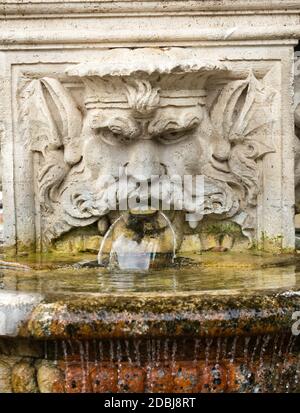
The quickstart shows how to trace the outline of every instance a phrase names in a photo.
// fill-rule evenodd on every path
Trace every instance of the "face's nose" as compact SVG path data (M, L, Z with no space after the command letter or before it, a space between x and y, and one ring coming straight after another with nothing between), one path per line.
M158 149L155 145L151 140L140 140L133 145L131 155L126 167L126 174L140 181L144 180L148 180L154 175L161 175L165 174L165 168L163 164L159 160L159 154Z

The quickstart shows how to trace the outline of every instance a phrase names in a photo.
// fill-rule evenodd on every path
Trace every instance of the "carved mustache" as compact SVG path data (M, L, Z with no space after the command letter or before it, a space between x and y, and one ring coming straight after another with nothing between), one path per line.
M234 201L229 188L227 190L206 178L201 188L183 185L180 178L171 180L167 175L150 180L138 181L132 178L126 180L119 179L110 184L102 182L100 188L97 184L97 191L92 191L85 187L84 189L75 191L71 194L73 209L73 217L75 212L76 217L88 218L94 216L102 216L113 210L121 210L126 211L132 209L140 209L181 210L200 214L204 213L207 214L211 213L220 214L230 210L234 205Z

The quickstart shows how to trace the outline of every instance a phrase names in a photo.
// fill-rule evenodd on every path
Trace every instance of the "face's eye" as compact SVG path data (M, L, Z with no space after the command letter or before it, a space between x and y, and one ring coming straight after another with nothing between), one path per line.
M177 143L187 138L190 134L196 128L190 128L188 129L172 130L164 132L157 137L158 141L164 144L172 144Z
M130 142L130 137L124 135L121 130L118 129L112 130L108 128L104 128L99 130L99 135L104 142L110 145L123 144Z

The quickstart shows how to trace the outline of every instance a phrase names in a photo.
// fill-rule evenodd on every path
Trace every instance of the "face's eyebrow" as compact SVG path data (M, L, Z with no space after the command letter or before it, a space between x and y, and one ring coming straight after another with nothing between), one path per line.
M136 136L140 132L140 128L138 124L135 119L127 115L116 115L111 117L107 116L103 116L99 115L99 117L95 116L95 118L90 122L92 123L91 127L95 129L102 129L107 128L114 133L118 134L122 134L125 136L132 137Z
M200 123L200 119L194 114L186 113L176 117L174 115L166 116L161 116L157 119L155 119L149 124L148 131L150 135L155 135L160 133L174 130L174 131L184 129L188 129L197 125Z
M171 117L165 117L157 119L149 123L148 130L149 134L153 135L158 134L164 131L171 130L181 129L183 126L182 122L177 118L173 117L169 116Z

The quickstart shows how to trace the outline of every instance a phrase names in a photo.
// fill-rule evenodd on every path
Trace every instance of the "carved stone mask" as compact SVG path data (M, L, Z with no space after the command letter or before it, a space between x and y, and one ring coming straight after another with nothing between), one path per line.
M32 118L29 141L31 149L42 154L45 165L39 176L41 205L44 211L45 239L50 242L74 227L83 227L98 221L107 214L111 221L117 217L113 197L119 207L124 198L111 179L119 182L124 176L129 180L127 196L136 196L137 186L143 181L155 187L155 178L167 177L204 176L204 187L202 211L189 226L194 231L205 215L215 219L231 219L239 224L249 237L253 228L254 211L259 184L259 169L255 161L274 149L265 137L265 130L270 120L270 106L275 92L267 88L250 72L246 79L232 81L226 77L227 68L223 63L206 61L190 50L173 48L164 50L156 49L118 49L104 52L99 62L83 63L67 70L67 75L74 78L83 91L80 105L76 104L71 94L59 80L49 77L32 81L28 88L35 101L30 108ZM182 182L169 187L160 186L159 198L176 206L176 191ZM183 211L194 212L194 207L186 201L182 206ZM176 216L183 216L182 211L168 212L172 220ZM218 75L219 85L212 88L212 79ZM179 227L186 231L181 220Z

